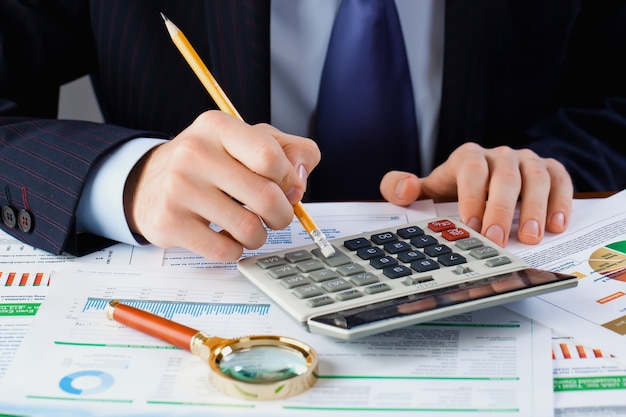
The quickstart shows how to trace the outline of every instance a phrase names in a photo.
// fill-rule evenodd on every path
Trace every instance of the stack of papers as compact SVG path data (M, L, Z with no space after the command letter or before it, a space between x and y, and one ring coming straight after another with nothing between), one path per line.
M502 307L486 309L353 341L341 341L306 332L237 272L234 264L213 263L186 251L118 245L83 258L55 257L26 247L7 236L0 239L0 413L34 416L111 415L141 416L250 415L362 415L366 411L387 415L391 412L435 413L440 416L490 415L494 416L607 415L625 414L626 375L624 334L620 333L620 320L626 320L626 214L619 210L626 205L626 192L607 199L575 202L573 219L565 235L548 235L540 246L524 246L512 238L508 249L535 267L577 274L581 279L578 287L533 298ZM111 298L142 302L146 309L167 310L170 319L223 338L252 334L278 334L300 339L313 347L320 357L319 382L309 391L286 400L263 402L233 399L217 392L208 381L208 366L195 356L106 319L103 309ZM456 217L456 205L421 201L405 208L383 203L339 203L306 205L320 227L329 238L400 225L437 216ZM288 229L270 232L268 242L257 254L308 243L309 236L295 219Z

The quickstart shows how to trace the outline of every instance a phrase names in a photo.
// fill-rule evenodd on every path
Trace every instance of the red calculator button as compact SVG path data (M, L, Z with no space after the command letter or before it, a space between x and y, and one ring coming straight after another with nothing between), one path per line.
M449 241L454 241L470 237L470 236L469 232L464 229L460 228L451 228L453 229L448 229L443 231L442 233L442 237Z
M457 226L452 222L451 221L444 219L440 219L442 220L433 221L428 223L428 228L434 231L435 232L440 232L449 229L454 228Z

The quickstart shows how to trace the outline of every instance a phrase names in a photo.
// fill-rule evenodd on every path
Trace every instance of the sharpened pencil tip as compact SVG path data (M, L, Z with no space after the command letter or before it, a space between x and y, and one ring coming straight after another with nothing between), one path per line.
M169 20L161 11L160 14L161 16L165 22L169 21Z

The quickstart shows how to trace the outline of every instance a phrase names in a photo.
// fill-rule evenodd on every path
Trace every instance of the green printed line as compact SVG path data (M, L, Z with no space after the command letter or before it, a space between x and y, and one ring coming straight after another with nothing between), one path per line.
M283 409L296 410L336 411L358 411L369 412L373 411L382 412L440 412L444 413L446 412L487 413L520 413L520 408L485 408L487 409L479 408L409 408L365 407L318 407L296 406L284 406Z
M55 341L54 344L59 345L73 346L94 347L104 347L127 348L148 349L171 350L179 350L179 348L175 346L167 345L142 345L120 344L109 344L85 343L73 342Z
M386 380L444 380L467 381L518 381L520 377L446 377L424 376L379 376L341 375L318 375L318 379L363 379Z
M555 392L570 391L582 391L607 390L626 389L626 376L606 376L604 377L591 377L569 378L554 378L553 384Z
M211 403L185 402L165 401L147 401L148 404L159 405L173 405L190 406L213 407L243 408L247 408L249 409L257 407L252 404L233 404Z
M41 304L41 303L12 303L8 304L0 304L0 317L5 316L34 316L37 312Z
M98 399L76 398L58 397L44 396L28 395L25 397L32 399L58 400L63 401L91 402L115 403L132 403L134 400L114 399Z

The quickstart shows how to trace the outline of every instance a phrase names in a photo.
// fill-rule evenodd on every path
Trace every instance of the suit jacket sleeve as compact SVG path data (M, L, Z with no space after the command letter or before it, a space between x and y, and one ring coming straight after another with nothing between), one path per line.
M89 26L88 1L40 0L46 7L20 2L0 2L0 207L11 204L16 210L29 209L34 219L32 230L26 234L17 227L9 228L1 221L0 227L20 240L35 247L57 254L64 252L79 255L107 246L113 242L94 236L77 234L75 230L75 212L86 178L91 167L101 156L120 144L138 136L160 137L164 135L104 124L56 119L59 86L89 72L95 59Z
M572 177L577 191L617 191L626 187L626 148L623 144L626 132L626 66L623 55L626 50L626 2L621 0L604 2L582 1L579 15L572 29L568 50L564 58L556 95L556 111L543 118L527 130L528 146L542 156L556 158L564 164Z
M446 0L446 25L442 98L436 156L436 165L444 162L453 150L466 141L475 141L489 148L505 144L517 148L531 148L541 156L554 158L562 162L572 177L576 191L622 190L626 185L626 148L622 145L626 127L626 61L623 57L626 46L626 0L597 1L593 0L528 0L522 1L508 0Z

